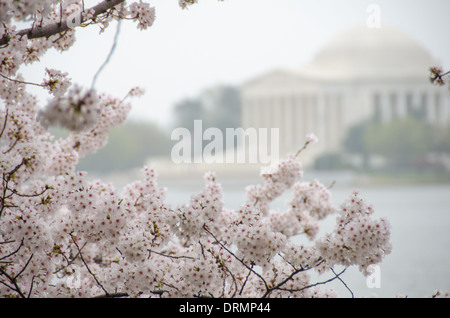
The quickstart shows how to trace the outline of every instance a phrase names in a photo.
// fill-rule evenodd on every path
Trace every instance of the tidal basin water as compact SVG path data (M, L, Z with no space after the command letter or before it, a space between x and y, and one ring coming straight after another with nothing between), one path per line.
M412 297L430 297L437 289L444 290L450 290L450 184L438 185L361 185L357 187L342 185L338 182L331 190L334 202L337 206L348 197L353 189L358 189L362 197L374 207L375 211L374 218L387 217L392 225L391 241L394 249L379 266L379 288L369 288L366 277L361 274L357 268L348 268L341 278L352 292L355 297L370 297L374 295L381 297L393 297L397 295ZM161 180L160 185L168 188L167 200L174 208L179 204L189 202L190 195L201 191L203 185L201 180L170 181ZM226 181L221 182L224 192L224 203L227 208L238 208L245 200L245 185L259 183L261 180L241 180L237 182ZM322 287L334 288L338 292L340 297L351 297L352 295L342 282L336 280ZM331 231L334 225L335 217L329 217L321 222L321 229L318 236ZM290 196L290 192L276 200L272 207L281 209L285 207L284 203ZM315 277L316 281L324 281L333 276L325 274L319 277ZM328 184L320 179L324 184Z

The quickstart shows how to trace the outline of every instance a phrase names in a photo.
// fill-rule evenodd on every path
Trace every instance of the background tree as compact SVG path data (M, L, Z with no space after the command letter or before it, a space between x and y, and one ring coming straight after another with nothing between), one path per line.
M205 90L197 96L179 101L174 107L173 111L174 123L174 127L184 127L193 132L193 124L194 120L202 120L204 128L215 127L220 129L224 134L226 128L233 128L240 127L241 123L241 109L240 92L238 88L228 85L222 85L211 87Z
M136 121L128 119L123 125L113 128L110 133L107 144L95 153L81 159L77 169L83 171L105 174L120 171L125 171L142 167L147 161L153 157L168 157L171 149L169 141L170 137L169 133L165 130L153 123Z
M344 141L344 148L348 153L353 154L357 154L361 155L362 159L362 169L366 170L369 166L370 151L366 141L365 134L366 136L366 131L373 121L372 120L368 121L365 121L357 124L350 128Z
M179 101L173 108L174 127L183 127L188 129L193 137L194 131L194 120L201 120L203 130L212 127L220 129L223 137L223 145L226 145L225 137L227 128L236 128L241 127L241 107L240 92L238 88L230 85L220 85L206 89L197 96ZM202 141L204 148L209 142L207 139ZM192 153L194 147L192 143Z
M427 162L430 156L438 155L444 158L450 154L450 149L448 141L449 131L448 127L441 127L433 126L417 117L411 116L402 120L395 120L388 123L384 123L374 120L370 120L356 125L350 129L344 142L345 149L349 153L360 155L363 160L363 165L361 168L366 171L373 169L370 164L370 159L376 156L380 156L387 160L387 165L381 169L393 171L416 171L424 169L448 169L440 163Z

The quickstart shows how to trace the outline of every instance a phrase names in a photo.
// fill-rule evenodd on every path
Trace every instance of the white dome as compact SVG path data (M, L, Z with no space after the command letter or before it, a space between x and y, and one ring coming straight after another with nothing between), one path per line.
M310 64L306 65L301 72L315 77L326 78L344 79L385 78L422 78L427 79L429 67L434 65L431 55L417 42L404 32L396 28L384 26L377 29L364 26L350 29L338 35L316 55Z

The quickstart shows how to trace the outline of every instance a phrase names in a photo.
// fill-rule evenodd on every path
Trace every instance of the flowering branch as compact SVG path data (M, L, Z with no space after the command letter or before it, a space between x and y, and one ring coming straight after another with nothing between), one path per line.
M340 275L347 269L345 268L341 273L337 274L336 273L333 268L330 268L330 269L334 275L335 275L344 286L351 294L351 297L354 298L354 293L352 291L347 285L340 277Z
M335 276L324 281L323 281L308 285L304 287L296 289L288 289L280 287L276 289L288 291L293 291L297 292L306 290L307 289L312 288L317 286L326 284L331 282L335 280L340 278L340 277L346 270L346 268L345 268L340 272L338 274L334 273Z
M13 285L12 286L5 282L0 280L1 285L2 284L11 290L17 293L22 298L29 298L31 294L33 286L34 280L34 275L33 278L32 276L30 289L28 293L28 296L25 296L25 295L18 283L17 279L22 275L29 265L34 255L32 253L22 268L18 273L14 275L10 274L7 273L4 267L0 266L0 276L5 276L9 282ZM23 246L23 239L19 247L12 253L4 257L4 258L8 258L18 253L19 253L19 251Z
M234 258L245 267L249 270L249 276L251 272L252 273L256 275L264 284L267 290L269 287L267 283L263 277L257 272L253 269L254 264L253 264L249 266L244 260L239 258L221 242L214 235L204 224L203 228L208 234L212 236L216 243L218 244ZM241 294L244 287L244 285L239 293Z

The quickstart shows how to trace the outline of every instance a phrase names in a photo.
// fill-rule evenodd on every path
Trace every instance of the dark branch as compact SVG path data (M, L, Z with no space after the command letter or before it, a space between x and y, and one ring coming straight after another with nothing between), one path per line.
M338 276L333 269L334 268L330 268L330 269L333 273L345 287L351 294L351 297L354 298L354 295L352 291L347 285L340 277L340 273Z
M108 292L98 280L96 276L90 269L87 263L84 258L80 248L72 234L71 232L70 234L71 238L75 245L78 250L81 260L85 266L89 273L94 279L97 284L104 292L106 297L109 297L110 295Z
M337 274L335 272L335 276L327 280L319 282L300 288L296 289L291 289L283 288L281 287L275 289L279 290L293 292L298 292L314 287L321 285L324 285L333 281L336 279L340 279L339 278L346 270L346 268L341 271L341 272Z
M250 266L243 261L245 260L242 260L239 258L216 238L212 232L210 232L206 226L205 224L203 227L203 228L208 234L212 236L215 241L227 252L238 261L252 273L256 275L263 283L265 286L266 290L270 289L267 283L263 277L253 269L253 265Z
M17 278L23 273L28 266L33 256L33 254L31 254L31 255L26 263L22 269L18 274L13 277L6 272L1 266L0 269L0 274L4 276L11 282L13 286L11 286L8 284L2 281L0 281L0 283L19 294L20 298L27 298L27 297L22 291L19 286L17 282ZM28 295L28 297L29 297L31 293L31 289Z
M146 250L151 254L152 253L154 253L161 256L174 259L190 259L195 260L195 258L193 257L187 256L183 256L169 255L165 254L149 249Z

